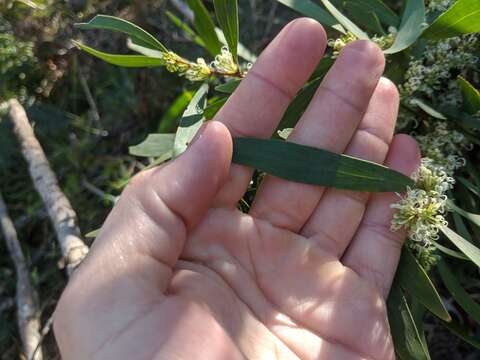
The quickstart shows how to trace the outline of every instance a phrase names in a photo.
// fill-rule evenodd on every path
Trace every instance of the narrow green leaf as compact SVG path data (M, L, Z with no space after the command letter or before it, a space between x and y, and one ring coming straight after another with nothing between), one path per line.
M246 165L268 173L291 181L359 191L380 192L404 191L407 186L413 186L413 181L408 177L381 165L345 155L341 155L324 150L279 140L268 140L252 138L234 138L233 162Z
M180 119L182 114L192 99L194 95L192 91L184 91L174 101L165 112L159 122L158 129L158 133L166 133L175 131L178 124L178 120Z
M132 155L142 157L158 157L162 156L166 153L171 152L174 143L175 135L173 134L149 134L145 140L139 144L134 146L129 146L129 153Z
M457 81L459 85L461 91L465 106L467 112L472 115L480 111L480 91L477 89L469 82L461 76L457 76Z
M242 80L238 79L234 79L236 80L231 80L223 84L216 86L215 89L216 91L227 94L232 94L240 84Z
M204 115L207 120L209 120L213 119L216 114L223 106L227 101L228 97L218 99L210 104L205 108Z
M178 17L170 11L166 11L165 13L167 16L172 22L175 25L184 32L187 37L198 45L205 48L205 44L203 41L188 24L183 21Z
M424 29L425 19L425 9L424 0L407 0L401 23L393 45L383 52L386 54L393 54L402 51L415 43L422 33Z
M457 180L463 185L471 192L478 197L480 197L480 187L476 186L472 183L464 178L459 176L455 179Z
M457 206L451 201L448 201L448 206L454 211L465 218L466 219L470 221L476 225L480 227L480 214L474 214L466 211L462 209Z
M470 259L462 253L452 250L434 241L433 240L433 245L439 250L444 253L450 256L461 260L465 260L470 261Z
M163 59L157 58L141 55L121 55L105 53L90 47L81 43L77 41L71 40L75 45L82 50L104 61L111 64L126 67L155 67L164 65Z
M99 234L101 230L102 229L97 229L92 231L91 231L86 234L85 237L86 238L96 238Z
M455 335L467 343L473 346L478 349L480 349L480 340L470 335L468 329L461 325L457 322L453 321L448 323L446 322L441 322L444 327L445 327Z
M403 293L398 283L394 282L387 303L388 317L392 336L396 352L401 360L430 360L430 356L427 348L423 345L422 336L415 323L411 310Z
M120 32L129 35L136 44L145 47L158 50L166 53L169 50L153 36L138 26L126 20L112 16L102 15L97 15L87 23L79 23L74 25L81 29L105 29Z
M351 1L343 3L346 15L353 21L366 29L376 34L385 35L386 33L379 18L375 12L365 7L363 4Z
M357 11L362 7L362 11L374 13L380 20L383 23L390 26L398 27L400 23L400 17L392 10L381 0L353 0L345 3L345 7L347 11L350 9L350 6L353 6L353 10ZM352 17L354 15L352 11L351 13Z
M417 106L429 115L435 118L445 120L447 119L444 115L436 110L431 106L424 101L420 99L416 98L410 99L410 103Z
M238 56L251 63L255 63L257 59L257 56L253 53L244 45L240 42L238 44ZM229 46L228 45L228 44L222 30L216 26L215 30L219 39L223 45Z
M452 215L454 221L456 232L467 240L471 242L472 238L469 232L467 227L464 222L462 218L457 212L453 212Z
M213 22L208 11L201 0L187 0L189 6L192 10L194 14L194 26L198 34L204 43L206 48L211 55L215 56L219 54L222 46L222 44L219 39L215 30L215 27Z
M184 113L180 121L180 123L176 133L173 148L173 156L176 157L185 151L190 143L193 139L205 120L203 113L207 103L208 84L203 84L195 94Z
M480 249L475 246L459 235L444 225L441 230L446 237L460 250L472 261L478 266L480 266Z
M429 276L409 250L404 247L401 257L396 276L401 287L435 315L445 321L450 321L451 319L447 309L445 307L442 300Z
M229 50L232 54L235 61L237 61L239 33L238 7L237 0L213 0L214 4L217 20L223 32L227 42Z
M458 36L464 34L474 33L480 31L480 21L478 20L480 15L480 1L476 0L458 0L445 12L434 21L423 34L423 37L433 40L438 40Z
M460 111L456 108L447 106L445 106L440 109L443 114L449 118L457 122L461 125L473 129L480 129L480 121L478 118L464 112Z
M468 316L480 324L480 304L473 300L469 294L465 290L461 285L444 260L438 261L437 268L443 281L443 282L452 296L459 305L464 309Z
M345 16L328 0L321 0L322 3L333 16L344 28L352 33L359 39L369 40L369 36Z
M298 12L304 15L312 18L318 21L323 25L331 27L342 33L345 33L345 30L333 16L319 6L313 2L309 0L276 0L284 5L289 7Z

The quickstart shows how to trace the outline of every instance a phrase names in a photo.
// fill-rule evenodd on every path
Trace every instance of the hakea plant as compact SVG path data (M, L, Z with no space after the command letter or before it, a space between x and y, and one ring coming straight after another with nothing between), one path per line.
M461 286L449 272L444 260L453 258L471 261L480 267L480 250L471 243L469 230L461 218L456 218L455 227L462 237L447 227L450 211L480 226L480 216L457 208L449 194L454 191L455 175L466 172L468 152L477 144L476 132L480 127L480 92L465 78L471 71L478 71L480 45L479 24L473 20L480 9L479 0L406 0L403 15L399 16L381 1L362 1L369 10L362 13L355 2L342 2L342 9L374 34L369 35L350 20L328 0L321 0L324 8L310 1L277 0L285 5L314 18L341 35L328 41L330 51L320 64L312 79L295 98L286 112L276 133L279 138L286 139L304 111L325 74L342 48L357 39L368 39L376 43L387 56L387 74L399 87L402 101L396 130L406 132L416 137L424 157L418 170L409 178L383 167L317 149L302 147L305 164L292 163L288 156L279 157L274 152L285 154L297 151L297 145L280 140L236 139L233 161L265 171L277 176L320 185L363 191L393 191L398 193L398 202L392 205L396 211L391 224L391 231L405 229L408 237L406 255L402 257L388 306L390 323L397 353L400 359L426 360L430 358L421 323L426 308L442 320L442 324L474 346L480 346L459 324L454 323L428 275L438 265L444 283L460 306L468 303L467 312L476 311L475 318L480 320L480 307L473 306L470 298L465 301L466 292L457 292ZM127 34L133 44L130 48L141 55L124 55L106 54L77 42L79 48L110 63L127 67L160 66L193 82L203 82L183 114L177 113L180 119L177 134L152 134L142 143L129 149L133 155L153 158L152 165L168 160L184 151L203 121L211 119L226 101L249 69L249 63L242 67L239 56L248 62L256 60L238 41L238 11L235 1L214 1L216 16L227 46L222 45L216 28L201 0L190 0L195 17L194 30L174 16L168 16L191 40L204 47L215 59L210 65L202 57L193 62L166 48L151 35L125 20L99 15L87 24L80 24L80 28L114 30ZM466 179L459 178L469 191L479 195L480 175L473 171L468 176L476 181L475 185ZM342 167L349 170L350 179L342 180L337 171ZM219 95L208 101L207 94L212 83ZM446 239L450 240L460 251L441 245ZM390 56L404 51L406 57ZM292 173L287 167L301 170Z

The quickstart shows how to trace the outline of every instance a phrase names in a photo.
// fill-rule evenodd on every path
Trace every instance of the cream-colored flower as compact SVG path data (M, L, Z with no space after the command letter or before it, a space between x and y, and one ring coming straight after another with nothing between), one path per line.
M230 52L227 47L222 47L220 55L217 55L211 65L217 72L224 74L236 74L239 70L238 65L233 58L233 56Z

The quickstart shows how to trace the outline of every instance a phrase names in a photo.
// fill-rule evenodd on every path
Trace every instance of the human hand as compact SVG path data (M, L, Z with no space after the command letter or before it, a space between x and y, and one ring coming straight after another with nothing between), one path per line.
M235 207L251 180L252 170L238 165L230 165L232 148L231 136L269 137L294 95L307 80L323 55L326 37L322 27L313 20L299 19L287 25L264 52L215 119L207 124L185 154L159 168L143 172L134 178L107 219L86 260L72 278L57 307L53 326L63 359L354 359L390 360L395 358L385 307L385 301L397 266L404 234L390 232L391 204L397 199L395 194L367 194L296 183L268 176L263 181L248 216ZM370 42L360 41L347 46L339 56L289 140L383 163L408 175L414 171L419 161L419 152L413 139L403 135L393 136L399 98L394 85L381 77L385 63L381 51Z

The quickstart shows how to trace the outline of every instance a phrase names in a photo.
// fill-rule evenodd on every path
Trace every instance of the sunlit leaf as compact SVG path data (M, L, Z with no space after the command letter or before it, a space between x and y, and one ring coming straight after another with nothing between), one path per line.
M187 0L189 6L192 10L194 14L194 26L198 34L202 40L205 45L205 47L212 56L215 56L220 53L222 45L216 33L214 24L212 20L208 11L201 0Z
M441 230L446 237L460 250L471 260L478 266L480 266L480 249L475 246L471 243L444 225Z
M331 27L341 32L341 33L345 33L345 30L334 17L322 8L313 2L309 0L276 0L283 4L304 15L314 19L321 23L322 25Z
M433 283L426 272L408 249L404 248L401 257L397 272L397 279L400 285L406 292L410 294L425 307L438 317L445 321L449 321L451 318L444 304Z
M181 119L175 137L173 149L173 157L177 157L186 150L188 146L193 139L205 120L204 115L204 110L207 104L208 84L203 84L195 94L190 102Z
M421 109L426 113L431 116L438 119L446 120L447 118L441 113L436 110L431 106L422 100L417 98L414 98L410 100L410 104L418 106Z
M239 37L238 7L237 0L213 0L214 4L217 20L223 32L228 45L228 47L233 56L234 60L237 60L238 45Z
M394 42L391 47L384 51L385 54L393 54L404 50L416 42L424 30L425 18L425 9L424 0L407 0L399 29Z
M433 240L433 245L439 250L444 253L450 256L458 259L470 261L470 259L462 253L455 251L440 244L434 241Z
M480 91L473 86L472 84L462 77L458 75L457 81L459 85L462 95L466 110L470 114L474 114L480 111Z
M74 25L81 29L105 29L120 32L129 35L135 44L145 47L158 50L166 53L169 50L153 36L138 26L126 20L112 16L102 15L97 15L87 23L79 23Z
M480 15L480 1L476 0L457 0L451 7L434 21L423 34L423 37L434 40L438 40L458 36L464 34L474 33L480 31L480 23L479 19Z
M159 157L164 155L169 152L171 153L174 144L175 134L149 134L145 140L139 144L134 146L129 146L129 152L131 155L143 157Z
M246 165L285 179L298 182L325 186L359 191L380 192L403 191L409 186L413 186L413 181L408 177L384 166L345 155L341 155L320 149L279 140L270 140L251 138L234 138L233 162Z
M457 206L451 201L448 201L448 206L454 211L465 218L466 219L470 221L476 225L480 227L480 214L474 214L466 211L462 209Z
M72 42L79 48L84 51L108 63L124 67L153 67L165 65L163 59L159 58L141 55L121 55L105 53L73 40Z
M368 40L369 36L363 31L344 15L328 0L320 0L323 4L336 20L347 30L355 35L359 39Z

